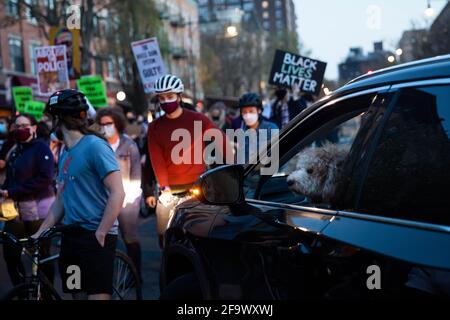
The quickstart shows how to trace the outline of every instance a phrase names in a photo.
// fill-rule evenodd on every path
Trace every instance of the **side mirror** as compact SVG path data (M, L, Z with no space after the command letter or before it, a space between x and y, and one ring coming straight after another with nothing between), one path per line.
M219 205L232 205L240 203L244 200L243 182L244 178L244 168L240 165L225 165L209 171L200 176L198 186L199 190L199 199L206 204Z

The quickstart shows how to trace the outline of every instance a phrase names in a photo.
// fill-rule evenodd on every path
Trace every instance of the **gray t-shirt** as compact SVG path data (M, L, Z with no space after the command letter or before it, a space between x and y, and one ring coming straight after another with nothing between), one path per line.
M64 224L79 223L84 228L90 230L96 230L100 224L108 200L109 194L102 180L110 173L120 169L114 153L108 142L105 141L94 135L86 135L74 146L70 149L66 149L62 155L59 162L58 179L58 187L61 192L64 206ZM117 219L109 233L114 234L118 234L118 222Z

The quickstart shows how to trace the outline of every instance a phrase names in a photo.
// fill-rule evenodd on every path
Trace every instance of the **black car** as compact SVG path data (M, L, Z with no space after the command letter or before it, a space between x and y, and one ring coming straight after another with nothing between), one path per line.
M322 299L419 297L450 296L450 54L390 68L357 78L302 112L280 133L278 146L279 156L279 169L274 175L260 175L264 161L244 167L236 165L220 167L209 171L200 178L197 198L181 204L171 219L166 234L161 270L161 298L238 299L286 299L317 298ZM307 148L320 148L331 143L347 150L335 186L333 197L314 201L306 195L292 192L286 179L296 167L299 155Z

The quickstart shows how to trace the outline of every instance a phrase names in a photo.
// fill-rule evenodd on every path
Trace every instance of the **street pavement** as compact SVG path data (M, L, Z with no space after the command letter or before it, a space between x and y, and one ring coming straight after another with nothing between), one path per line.
M159 272L161 255L156 234L156 227L155 216L152 215L146 219L140 218L139 223L139 233L141 241L142 251L142 274L144 282L142 286L144 299L151 300L159 299ZM0 297L13 287L8 276L5 263L3 258L2 245L0 245ZM60 292L60 279L58 275L55 281L55 288ZM119 241L117 248L125 252L123 243ZM65 298L70 298L70 296L64 295Z

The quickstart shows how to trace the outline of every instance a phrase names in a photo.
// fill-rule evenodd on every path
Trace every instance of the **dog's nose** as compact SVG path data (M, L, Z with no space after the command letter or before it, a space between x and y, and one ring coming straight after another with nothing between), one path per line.
M287 180L287 184L289 187L293 185L294 185L295 182L292 180Z

